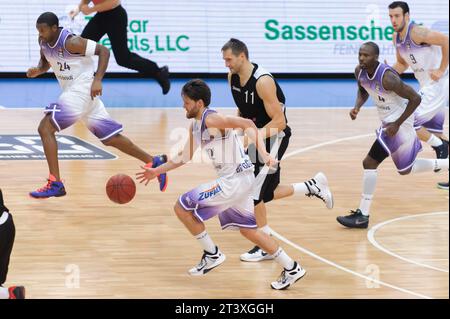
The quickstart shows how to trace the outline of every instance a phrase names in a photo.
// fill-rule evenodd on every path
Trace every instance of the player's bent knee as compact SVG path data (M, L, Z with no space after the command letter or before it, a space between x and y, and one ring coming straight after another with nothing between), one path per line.
M362 162L364 170L365 169L376 169L379 165L379 163L375 160L368 156Z
M39 135L46 135L53 134L57 131L56 130L51 122L51 120L49 116L45 116L41 121L38 127L38 131Z
M113 136L105 140L100 141L106 146L109 146L113 147L117 144L115 143L116 139L116 136Z
M185 217L191 213L187 211L180 205L181 204L177 201L174 206L174 211L178 218L179 217L181 220L184 216Z

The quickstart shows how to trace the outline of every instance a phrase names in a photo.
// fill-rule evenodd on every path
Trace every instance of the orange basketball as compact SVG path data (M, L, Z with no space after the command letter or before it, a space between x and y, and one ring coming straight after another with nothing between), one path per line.
M106 193L110 200L116 203L120 204L124 204L130 202L134 198L136 191L136 186L133 180L130 176L123 174L118 174L109 178L106 187Z

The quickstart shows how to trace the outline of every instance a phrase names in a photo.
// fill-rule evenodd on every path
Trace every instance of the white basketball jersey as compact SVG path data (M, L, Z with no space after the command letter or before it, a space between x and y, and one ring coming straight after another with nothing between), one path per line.
M226 177L248 170L253 171L253 166L247 154L245 154L242 143L233 129L226 129L226 135L217 134L217 136L210 136L214 133L206 127L205 122L207 115L216 112L207 108L202 115L202 120L195 120L193 127L193 135L195 140L208 155L219 177Z
M87 79L92 80L94 76L94 62L91 57L87 57L81 54L73 54L66 50L65 43L68 38L73 35L68 29L61 29L59 37L54 46L50 46L48 43L41 41L40 45L44 55L53 70L60 85L63 90L72 85L78 79L86 80Z
M369 94L373 100L377 108L380 120L387 123L393 122L401 116L406 109L407 101L392 91L385 90L382 83L385 72L389 70L396 72L386 64L380 63L372 77L370 77L365 69L361 69L358 78L361 85Z
M419 83L421 88L433 81L429 75L429 70L438 69L441 63L442 54L440 46L424 44L417 44L412 40L411 35L412 28L416 25L413 23L409 23L406 35L404 39L400 39L400 34L397 34L396 41L396 47L401 57L406 61L413 71L415 76Z

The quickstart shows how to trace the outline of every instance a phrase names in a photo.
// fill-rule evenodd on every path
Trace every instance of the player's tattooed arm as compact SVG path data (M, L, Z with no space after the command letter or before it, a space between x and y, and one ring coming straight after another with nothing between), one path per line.
M352 120L355 120L361 108L367 100L369 96L368 92L362 87L359 81L359 75L361 71L361 69L358 65L355 69L355 78L356 78L358 82L358 86L357 97L356 99L354 109L350 110L349 114Z
M40 54L40 59L37 67L33 67L28 69L26 74L28 78L34 78L46 72L50 69L50 65L43 53L41 49Z
M448 67L449 63L449 37L444 34L427 28L422 26L416 26L412 29L411 36L412 40L416 43L421 44L426 44L440 46L442 52L442 56L440 65L438 69L432 70L429 71L431 77L434 81L438 81L443 75L446 71Z
M412 115L417 108L421 102L421 96L410 86L406 84L400 79L399 75L391 71L386 71L383 77L382 82L383 86L386 90L395 92L399 96L408 100L408 103L406 108L402 115L394 122L388 124L385 128L386 132L389 136L393 136L397 133L400 126L404 121Z

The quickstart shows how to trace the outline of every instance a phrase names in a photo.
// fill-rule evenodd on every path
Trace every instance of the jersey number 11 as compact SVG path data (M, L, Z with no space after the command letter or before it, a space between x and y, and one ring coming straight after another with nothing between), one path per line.
M245 103L248 103L248 97L250 94L251 98L251 104L254 104L254 92L251 92L249 95L247 90L246 92L245 90Z

